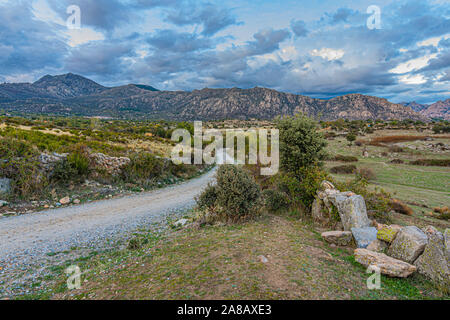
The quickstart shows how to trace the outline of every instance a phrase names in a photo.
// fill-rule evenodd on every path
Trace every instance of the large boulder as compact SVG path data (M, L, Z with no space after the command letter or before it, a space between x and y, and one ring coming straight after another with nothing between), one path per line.
M373 251L376 252L384 252L387 247L388 247L387 243L381 240L377 239L373 241L372 241L367 248L367 250Z
M392 257L409 263L413 263L423 252L428 242L428 239L426 234L416 226L408 226L402 228L397 234L397 235L391 244L388 251L388 255L392 256Z
M342 222L345 231L351 231L352 228L363 228L371 226L371 223L367 215L367 211L365 202L363 197L355 194L351 192L341 192L339 193L331 194L327 197L332 204L336 207Z
M365 227L363 228L352 228L351 231L355 240L356 244L358 248L367 248L373 241L377 239L377 229L374 227Z
M446 288L449 293L450 291L450 269L449 248L444 235L433 227L427 227L426 231L428 238L428 242L422 255L414 263L419 273L423 274L440 286ZM448 242L448 229L447 228L446 233Z
M390 257L382 253L375 252L365 249L356 249L354 253L355 255L355 260L366 267L375 266L379 268L381 273L388 276L392 277L396 277L405 278L407 277L416 271L416 267L412 265L407 263Z
M389 226L382 226L378 231L377 238L380 240L390 243L394 240L397 234L401 229L403 227L396 225L391 225Z
M352 240L352 233L347 231L328 231L330 232L325 232L321 234L321 235L326 242L334 244L341 246L346 246L350 244Z
M450 228L447 228L444 233L444 240L446 252L447 261L450 261Z
M0 194L7 194L11 192L11 180L7 178L0 178Z

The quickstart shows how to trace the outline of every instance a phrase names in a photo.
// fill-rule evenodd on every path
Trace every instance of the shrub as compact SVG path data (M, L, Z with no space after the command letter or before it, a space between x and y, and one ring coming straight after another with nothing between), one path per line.
M353 132L351 132L347 134L346 136L347 142L348 140L350 145L355 141L357 137L355 133Z
M259 187L255 181L240 167L233 165L223 165L219 167L217 174L217 205L221 207L232 220L253 213L258 206L258 202L260 198L261 194Z
M341 155L337 154L333 159L334 161L349 162L358 162L358 158L353 156L349 156Z
M363 142L359 140L357 141L355 141L355 145L359 147L363 145Z
M450 159L417 159L419 160L412 161L408 164L414 165L425 166L437 166L450 167Z
M411 208L401 201L397 199L392 199L390 202L391 209L399 213L411 216L412 214L413 216L413 211Z
M442 207L436 207L432 210L434 210L434 212L442 214L449 213L450 213L450 209L446 206Z
M263 197L265 201L265 205L266 209L270 212L277 212L281 210L287 209L289 206L289 200L286 194L278 190L274 189L267 189L263 191Z
M217 186L209 184L208 185L200 195L200 196L196 198L197 206L198 204L199 209L206 209L210 210L214 208L216 204L217 198Z
M317 122L301 113L293 117L277 118L276 125L280 132L280 164L282 169L288 172L298 173L299 168L317 165L321 165L321 161L324 160L326 154L324 149L326 146L326 141L321 133L317 130L318 126Z
M355 172L356 172L357 169L355 165L342 165L340 166L336 166L331 168L330 171L331 173L336 174L351 174Z
M8 178L12 180L12 193L13 195L25 198L39 195L44 189L47 183L46 179L39 173L39 164L36 159L38 154L28 142L21 141L13 138L8 137L0 139L0 176Z
M76 171L77 176L82 177L84 177L88 175L90 170L90 161L88 148L84 145L76 145L73 149L73 151L68 155L67 160L68 164Z
M403 160L399 159L392 159L394 160L390 161L390 163L397 164L402 164L405 162Z
M319 189L321 182L328 179L327 173L317 166L307 168L302 168L299 170L299 174L295 175L291 173L281 173L272 178L273 182L277 189L287 195L290 207L296 207L304 210L309 211L315 198L317 190Z
M376 177L376 176L372 169L368 168L359 168L356 170L356 174L361 177L369 181L375 179Z
M240 167L233 165L221 165L216 175L217 184L213 186L209 185L197 199L197 204L199 209L205 209L209 210L213 209L216 213L225 219L234 222L255 215L260 207L261 192L258 185L251 176Z
M159 177L163 174L164 165L163 160L156 157L148 153L135 153L130 158L130 162L122 168L121 172L121 176L124 182L128 183L132 183L141 184L145 187L150 186L154 180Z

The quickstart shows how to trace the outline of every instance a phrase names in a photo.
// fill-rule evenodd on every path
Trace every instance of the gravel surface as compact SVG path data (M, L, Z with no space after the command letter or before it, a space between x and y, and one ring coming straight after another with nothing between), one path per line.
M69 250L74 247L100 248L112 239L120 237L141 227L153 228L157 231L168 226L166 222L168 217L176 217L192 207L196 203L194 199L213 178L215 169L202 176L181 184L149 192L108 200L99 201L86 204L45 211L19 216L0 218L0 284L6 285L12 276L19 271L24 271L31 266L42 266L44 261L48 259L49 253Z

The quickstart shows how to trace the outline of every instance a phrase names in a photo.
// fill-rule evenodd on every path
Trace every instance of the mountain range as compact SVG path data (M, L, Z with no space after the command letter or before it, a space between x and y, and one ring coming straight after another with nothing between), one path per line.
M415 102L403 103L403 105L409 107L413 110L426 117L430 119L442 119L450 121L450 99L445 99L447 100L437 102L429 105L425 104L419 104Z
M350 94L327 100L310 98L306 96L287 93L265 88L241 89L237 88L225 89L206 89L190 91L160 91L148 85L131 84L117 87L106 87L81 76L69 73L64 75L53 76L47 75L33 83L11 83L0 84L0 109L25 113L43 113L63 115L96 116L119 118L135 118L181 120L262 119L271 119L280 115L292 115L299 112L325 120L334 120L340 118L353 120L362 119L398 119L426 120L432 117L440 117L445 118L449 116L450 99L429 106L425 106L414 103L407 105L391 103L386 99L358 94Z

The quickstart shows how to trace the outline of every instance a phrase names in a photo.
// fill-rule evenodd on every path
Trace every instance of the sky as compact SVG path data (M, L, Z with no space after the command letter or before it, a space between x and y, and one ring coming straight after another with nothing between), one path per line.
M432 103L450 97L450 0L444 0L368 0L351 1L321 0L294 1L242 0L201 1L183 0L0 0L0 82L32 82L47 74L56 75L70 72L84 76L107 86L135 83L150 85L161 90L192 90L206 88L243 88L262 87L325 99L350 93L358 93L387 98L392 102L415 101L419 103Z

